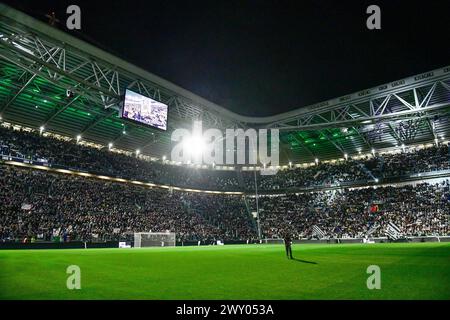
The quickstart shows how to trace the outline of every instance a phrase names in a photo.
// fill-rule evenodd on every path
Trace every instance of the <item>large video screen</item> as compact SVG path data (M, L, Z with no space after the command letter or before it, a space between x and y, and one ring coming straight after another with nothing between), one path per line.
M167 105L127 89L125 95L124 105L122 111L122 118L124 118L148 125L163 130L167 130L168 105Z

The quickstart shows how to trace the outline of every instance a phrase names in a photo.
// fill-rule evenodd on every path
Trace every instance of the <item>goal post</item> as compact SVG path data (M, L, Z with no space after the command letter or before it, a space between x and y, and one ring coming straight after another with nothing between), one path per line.
M175 246L176 238L175 233L171 232L141 232L137 233L134 233L134 248L151 247L164 247Z

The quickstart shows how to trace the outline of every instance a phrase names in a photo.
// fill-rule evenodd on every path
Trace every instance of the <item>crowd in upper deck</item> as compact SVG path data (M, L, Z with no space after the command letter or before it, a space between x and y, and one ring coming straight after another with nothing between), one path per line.
M110 151L107 147L101 149L85 146L74 141L65 141L50 137L45 137L36 132L19 131L0 127L0 154L22 157L30 159L46 159L50 165L58 165L73 169L129 179L134 179L161 184L190 188L196 188L210 190L239 191L251 191L255 189L253 171L228 171L208 169L201 169L185 166L172 165L156 161L147 161L134 155L130 156ZM417 173L450 169L450 154L448 145L442 144L417 151L371 156L357 160L350 157L348 160L332 163L319 162L306 168L296 168L280 170L276 175L268 176L257 174L258 189L263 190L273 190L319 186L337 185L345 183L364 182L391 178Z

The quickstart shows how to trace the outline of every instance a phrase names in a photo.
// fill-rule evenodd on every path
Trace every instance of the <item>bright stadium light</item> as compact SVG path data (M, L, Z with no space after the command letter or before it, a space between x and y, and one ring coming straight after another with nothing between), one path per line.
M113 144L111 141L108 145L109 150L111 150L113 146Z
M137 157L140 153L141 152L140 149L136 149L136 155Z
M371 151L374 156L375 156L375 149L373 147Z
M315 163L318 164L319 160L318 158L315 158Z
M379 181L379 179L377 178L375 178L375 182L378 183Z
M346 153L345 152L344 157L347 161L348 157L348 154Z
M289 161L289 167L292 167L292 163L293 162Z
M44 126L40 126L39 130L40 132L41 135L45 129L45 127Z
M196 136L196 135L191 137L183 139L183 151L187 154L192 156L193 157L198 157L202 155L205 147L205 142L202 136Z
M122 132L125 136L126 132L124 129Z
M166 156L164 155L162 158L163 162L164 161L166 160Z
M81 139L82 138L81 135L77 135L76 138L76 139L78 143Z

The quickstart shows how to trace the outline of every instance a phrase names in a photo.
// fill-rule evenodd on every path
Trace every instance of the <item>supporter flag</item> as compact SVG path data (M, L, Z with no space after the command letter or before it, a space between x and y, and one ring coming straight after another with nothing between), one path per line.
M30 211L32 209L32 205L31 204L23 203L22 202L21 209L23 210Z
M54 228L53 231L52 235L54 236L54 237L59 235L60 233L60 228Z
M401 238L402 236L403 238L403 234L400 228L392 222L388 222L388 223L385 230L386 237L387 236L391 239L396 240Z
M318 236L320 238L324 238L326 234L320 229L321 228L316 225L313 225L312 228L313 232L312 233L313 236Z

